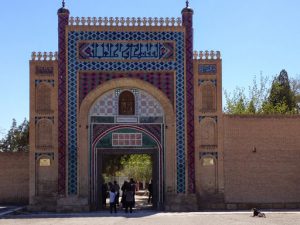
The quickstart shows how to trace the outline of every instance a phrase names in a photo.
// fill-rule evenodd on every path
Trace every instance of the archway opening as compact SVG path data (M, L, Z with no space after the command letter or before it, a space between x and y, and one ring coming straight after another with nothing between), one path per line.
M98 149L97 165L98 177L98 198L99 200L97 210L108 210L110 206L110 200L109 191L113 190L117 194L116 199L117 210L120 211L125 210L128 203L126 200L128 191L133 191L134 195L134 210L154 209L157 207L158 193L158 174L157 151L156 149L150 149L142 152L126 149L114 151L102 149Z

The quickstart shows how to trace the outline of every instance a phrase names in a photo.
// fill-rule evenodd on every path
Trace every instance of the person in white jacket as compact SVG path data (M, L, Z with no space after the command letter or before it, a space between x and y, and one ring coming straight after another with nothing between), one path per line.
M114 188L111 188L110 192L109 190L109 195L110 209L110 213L114 212L113 211L113 209L115 213L117 213L116 206L116 195L115 190Z

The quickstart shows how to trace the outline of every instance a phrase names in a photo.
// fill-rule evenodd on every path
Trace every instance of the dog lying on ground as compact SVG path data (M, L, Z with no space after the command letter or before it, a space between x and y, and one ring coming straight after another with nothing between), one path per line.
M260 212L258 209L254 208L252 209L253 213L253 217L254 217L258 216L256 217L262 217L266 218L266 217L265 213Z

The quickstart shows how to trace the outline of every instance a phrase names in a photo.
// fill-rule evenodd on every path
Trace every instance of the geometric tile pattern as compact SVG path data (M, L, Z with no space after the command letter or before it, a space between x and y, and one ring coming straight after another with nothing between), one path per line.
M185 106L185 96L184 92L185 88L184 75L184 33L176 31L146 32L139 31L125 32L119 32L107 31L103 32L89 31L68 31L68 72L67 76L68 82L67 90L68 120L68 132L67 130L68 139L68 194L77 194L77 141L77 100L81 96L77 96L77 73L81 71L100 71L104 72L119 71L176 71L176 113L177 165L177 192L181 193L185 193ZM176 60L172 61L143 61L125 62L121 61L115 62L81 62L77 60L77 43L80 41L90 41L92 40L97 41L101 40L114 41L112 40L133 41L175 41Z
M174 106L174 90L175 78L173 72L163 72L159 71L151 72L120 72L116 73L101 71L97 72L93 71L94 72L83 71L85 72L79 72L79 102L80 104L87 94L100 85L106 82L106 81L121 78L130 78L139 79L147 82L158 88L160 90L167 96ZM134 63L135 65L139 64Z
M156 117L163 116L164 113L162 108L159 102L150 95L143 91L140 91L140 98L138 104L138 115L148 117Z
M103 95L99 98L91 109L90 111L90 115L93 116L112 116L117 114L117 99L115 96L115 92L113 91L111 91Z
M182 14L183 20L183 24L186 28L186 50L185 48L186 56L186 81L187 115L187 147L188 169L188 193L195 193L195 151L194 128L194 86L193 63L193 11L188 8L184 9Z
M62 196L66 195L66 136L67 138L66 131L66 72L66 64L67 66L66 57L67 53L66 46L66 27L68 24L69 11L65 9L61 8L58 13L58 18L59 22L58 27L58 42L59 46L58 59L58 115L58 173L58 194Z
M157 100L147 93L141 90L134 90L136 103L135 104L137 110L136 114L137 116L150 117L162 117L164 114L163 110L160 104ZM101 96L92 107L89 114L91 116L114 116L118 115L118 96L116 96L116 91L114 90L106 93ZM119 92L123 91L124 90L118 89Z

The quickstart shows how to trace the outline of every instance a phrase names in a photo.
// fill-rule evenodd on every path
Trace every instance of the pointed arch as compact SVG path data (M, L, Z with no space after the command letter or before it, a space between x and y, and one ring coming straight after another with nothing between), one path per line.
M128 89L137 88L148 93L151 93L151 96L159 102L165 115L164 126L166 127L164 136L166 145L165 144L164 153L168 162L165 173L169 174L169 175L164 184L172 189L176 187L176 142L174 142L174 138L176 135L176 115L172 104L166 95L159 89L149 83L139 79L129 78L121 78L108 81L101 85L100 85L86 96L81 105L78 116L78 127L79 135L78 145L79 149L78 151L79 173L79 195L88 197L89 195L90 186L88 173L89 167L89 135L88 130L89 120L89 112L93 106L101 96L110 91L117 89Z

